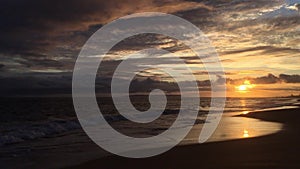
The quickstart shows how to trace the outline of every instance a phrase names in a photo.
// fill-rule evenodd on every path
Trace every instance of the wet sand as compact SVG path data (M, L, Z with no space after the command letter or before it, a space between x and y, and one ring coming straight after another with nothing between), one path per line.
M207 143L205 144L179 146L163 154L154 157L143 159L132 159L115 156L109 156L75 166L69 168L76 169L97 169L95 168L111 169L127 168L130 169L139 168L148 169L146 168L168 169L202 168L209 169L213 168L244 169L283 169L300 168L299 153L300 155L300 108L296 109L256 112L239 115L246 118L254 118L266 121L283 123L284 125L283 130L277 133L260 137L228 141Z

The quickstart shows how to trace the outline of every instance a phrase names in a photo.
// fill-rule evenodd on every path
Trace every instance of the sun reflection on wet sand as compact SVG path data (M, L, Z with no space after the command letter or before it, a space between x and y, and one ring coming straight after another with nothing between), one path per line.
M224 113L218 127L214 133L208 141L208 142L212 142L228 140L240 139L244 139L261 136L270 134L275 133L282 130L283 124L279 123L264 121L252 118L237 116L240 115L245 115L251 112L247 107L247 100L241 98L240 105L243 111L240 112ZM192 130L181 144L190 144L197 143L199 135L199 131L202 131L203 124L196 124Z
M224 114L218 127L214 133L208 141L208 142L212 142L228 140L240 139L244 139L261 136L266 135L273 133L275 133L281 130L283 126L282 124L278 123L263 121L251 118L243 117L232 117L239 114L235 113L227 113L225 114ZM195 125L191 132L189 134L181 144L190 144L197 143L199 135L199 130L200 132L204 124L197 124L199 125Z
M249 137L249 133L248 130L244 129L243 136L244 137L246 138Z
M278 123L270 122L263 121L255 119L243 117L229 117L228 115L224 115L219 125L219 126L210 140L211 141L227 140L236 139L248 138L261 136L269 134L274 133L281 130L282 128L282 124Z

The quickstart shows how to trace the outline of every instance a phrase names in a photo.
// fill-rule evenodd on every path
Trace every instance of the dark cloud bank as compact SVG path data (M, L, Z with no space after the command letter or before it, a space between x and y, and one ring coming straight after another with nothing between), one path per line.
M276 76L272 74L268 74L267 76L263 76L254 78L248 77L240 79L227 79L227 82L230 84L243 84L243 81L246 80L252 80L250 81L254 84L267 84L284 83L300 83L300 75L293 75L281 74L278 76Z
M39 96L43 95L47 96L64 95L71 95L71 90L72 80L70 74L66 74L58 76L56 75L54 76L50 74L41 74L38 76L30 76L30 75L19 77L0 77L0 96ZM153 89L158 88L171 93L178 91L178 86L176 83L159 81L148 77L136 79L131 82L130 91L133 93L145 93L149 92ZM226 79L228 84L237 85L243 84L243 80L251 80L252 83L257 84L296 83L300 83L300 75L291 75L281 74L278 76L271 74L268 75L255 78L230 79ZM110 92L110 88L111 78L106 78L98 77L96 80L96 93L102 93L106 94ZM204 80L202 81L198 81L199 91L210 91L210 80ZM218 80L221 84L224 79L220 77Z

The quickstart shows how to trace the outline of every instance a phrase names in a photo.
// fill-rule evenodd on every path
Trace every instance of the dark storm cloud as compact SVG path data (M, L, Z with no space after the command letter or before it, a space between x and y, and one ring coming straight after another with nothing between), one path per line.
M0 65L0 71L6 66L2 64L1 64Z
M154 10L155 11L161 10L166 12L171 11L183 10L187 7L191 7L193 3L189 5L184 2L176 0L164 2L153 0L140 1L138 0L121 0L123 1L113 0L108 1L106 0L63 0L65 1L57 0L3 0L0 4L0 37L0 51L3 52L23 54L36 48L38 48L40 53L45 51L44 47L48 48L52 47L56 36L68 35L73 31L86 31L90 25L101 24L105 23L125 14L132 13L143 10L148 11ZM90 33L85 36L90 36Z
M0 52L1 56L5 56L7 61L12 65L8 67L9 72L13 74L17 72L25 71L30 72L37 69L42 71L51 68L66 71L72 70L76 57L82 46L89 37L104 24L117 18L131 13L152 11L172 13L198 8L210 8L200 3L181 0L170 0L166 1L150 0L146 0L142 1L138 0L83 0L25 0L3 0L0 3ZM0 61L4 61L2 57Z
M96 11L94 1L89 1L89 3L83 3L83 1L75 0L57 1L45 0L41 1L31 0L24 1L20 0L5 0L1 2L0 10L1 12L0 18L1 22L0 31L1 40L0 41L0 49L2 52L15 53L29 55L32 50L38 46L41 48L52 46L51 42L46 39L52 33L61 29L65 26L86 21L91 18L87 17Z

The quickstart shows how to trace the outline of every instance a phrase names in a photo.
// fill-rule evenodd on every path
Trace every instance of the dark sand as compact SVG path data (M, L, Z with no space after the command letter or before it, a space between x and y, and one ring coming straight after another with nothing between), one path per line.
M186 169L197 168L212 169L210 168L225 169L229 168L232 169L283 169L300 168L300 109L291 109L289 110L282 110L259 112L253 112L242 116L250 118L255 118L267 121L278 122L285 124L283 130L277 133L261 137L229 141L210 143L195 145L179 146L161 155L144 159L132 159L115 156L104 157L100 159L88 162L77 166L71 167L73 169L124 169L155 169Z

